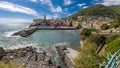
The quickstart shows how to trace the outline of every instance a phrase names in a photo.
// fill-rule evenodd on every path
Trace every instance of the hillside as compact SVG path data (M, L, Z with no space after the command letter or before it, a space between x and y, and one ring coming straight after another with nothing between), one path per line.
M113 16L113 17L120 14L120 6L113 6L109 7L99 4L92 6L84 9L68 17L68 18L75 19L75 21L77 17L80 16Z
M120 5L118 6L111 6L110 8L114 11L119 15L120 15Z

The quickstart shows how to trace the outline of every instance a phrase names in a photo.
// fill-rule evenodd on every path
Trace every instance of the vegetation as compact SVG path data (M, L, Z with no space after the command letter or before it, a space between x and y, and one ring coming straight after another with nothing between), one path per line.
M101 64L104 59L102 56L99 56L96 54L95 53L97 50L100 44L104 42L105 41L105 37L101 35L94 35L90 32L93 30L86 28L85 28L81 31L81 35L87 37L85 38L84 39L83 44L81 48L79 48L80 56L79 57L75 59L75 65L76 63L75 68L99 68L100 65L99 64L100 62Z
M108 44L113 41L117 38L119 38L120 36L119 34L117 34L109 36L106 40L107 45Z
M115 24L114 25L116 28L116 23L117 23L119 27L120 25L120 5L118 6L110 6L110 7L99 4L95 5L94 5L90 7L84 9L68 17L70 19L77 20L79 16L83 16L87 17L94 16L102 16L105 17L103 16L111 17L115 19Z
M104 42L106 43L107 47L105 48L105 52L103 54L105 55L109 53L115 54L113 53L116 52L119 48L120 50L120 35L117 34L108 36L107 38L101 35L95 34L97 35L93 35L92 32L93 30L86 28L85 28L81 31L80 36L81 34L81 39L83 40L83 44L82 44L81 48L79 48L80 55L79 57L75 59L75 67L78 68L98 68L107 63L104 62L107 62L109 59L105 56L99 56L96 54L95 53L99 47L99 45L103 43ZM101 27L102 30L106 30L110 28L116 28L120 27L120 6L115 6L107 7L103 5L97 4L99 5L95 5L82 10L83 11L80 11L68 17L71 19L76 20L77 20L77 17L80 16L86 16L84 17L88 16L86 17L93 16L103 16L112 17L114 18L114 22L110 23L109 25L107 24L103 24Z
M102 24L101 29L103 30L107 30L109 28L108 24Z
M119 15L120 15L120 6L118 5L114 6L111 6L110 9L111 9Z
M76 20L78 16L110 16L111 17L120 16L120 10L117 8L120 8L120 6L117 6L109 7L99 4L95 5L94 5L90 7L84 9L68 17L68 18Z
M83 41L83 43L81 47L80 49L79 47L78 51L80 52L80 54L75 60L75 68L99 68L104 67L104 65L108 62L110 58L109 59L108 53L112 54L118 50L119 48L120 50L120 35L117 34L113 35L112 35L108 37L107 38L103 36L98 34L94 35L91 33L91 29L85 28L81 31L83 33L80 33L84 36L86 36L86 37ZM95 53L99 47L99 45L103 43L104 42L106 42L107 46L105 49L105 51L102 56L95 54Z
M0 68L26 68L21 65L15 64L17 63L10 62L6 64L4 62L0 62Z
M82 39L84 39L90 36L91 34L91 29L86 28L82 29L82 30L80 34Z
M79 49L80 54L78 58L75 59L75 65L76 63L75 68L99 68L99 63L101 63L101 61L105 60L101 57L95 54L96 51L98 47L96 44L91 42L90 39L86 39L83 44L82 48Z
M118 23L120 27L120 16L117 16L116 19L116 23Z
M116 39L109 43L106 48L106 51L111 52L113 54L118 50L120 49L120 38L116 38Z
M92 43L94 43L99 46L101 44L104 42L105 42L106 38L105 37L101 35L98 35L94 34L96 35L91 35L89 38Z
M120 49L120 35L116 34L114 35L110 35L112 36L108 37L106 41L107 45L106 50L105 48L106 52L111 52L112 54L119 49Z
M119 24L114 22L112 22L111 24L110 22L109 28L115 28L119 27Z

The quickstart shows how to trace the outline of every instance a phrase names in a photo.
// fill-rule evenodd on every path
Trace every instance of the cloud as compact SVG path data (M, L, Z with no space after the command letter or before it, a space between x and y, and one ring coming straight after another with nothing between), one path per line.
M38 0L43 4L45 4L49 6L51 11L54 12L59 12L57 13L62 12L62 8L59 6L55 7L52 3L51 0Z
M102 4L106 6L119 5L120 5L120 0L93 0L92 3L98 4Z
M84 3L78 4L79 7L81 7L87 4Z
M4 23L2 24L8 23L6 24L10 23L12 24L19 23L31 23L33 21L31 19L27 19L17 18L0 18L0 23Z
M37 16L37 12L27 7L25 7L20 5L14 4L10 2L4 1L0 1L0 10L3 10L13 12L17 12L26 14L31 15Z
M58 6L55 8L51 7L51 11L54 12L62 12L62 8L59 6Z
M72 1L70 0L64 0L64 5L68 5L72 4Z
M36 4L37 0L30 0L31 2L35 2Z
M108 6L115 5L120 5L120 0L103 0L101 4Z
M90 7L88 6L83 6L83 9Z

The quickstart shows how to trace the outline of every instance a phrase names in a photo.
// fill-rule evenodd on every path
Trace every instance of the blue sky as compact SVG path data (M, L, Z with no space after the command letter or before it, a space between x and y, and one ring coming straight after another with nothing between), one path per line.
M7 20L7 21L4 22L9 22L8 20L10 20L15 19L13 20L18 19L15 21L21 20L25 21L30 20L30 21L35 18L43 18L44 15L47 15L47 18L59 18L66 17L74 13L90 6L96 4L100 3L105 5L107 6L116 5L120 5L120 0L0 0L0 21L2 21Z

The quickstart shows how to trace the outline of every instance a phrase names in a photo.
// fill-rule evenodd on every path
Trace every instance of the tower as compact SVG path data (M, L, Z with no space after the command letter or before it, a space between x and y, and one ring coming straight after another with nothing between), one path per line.
M46 15L44 15L44 24L46 21Z

